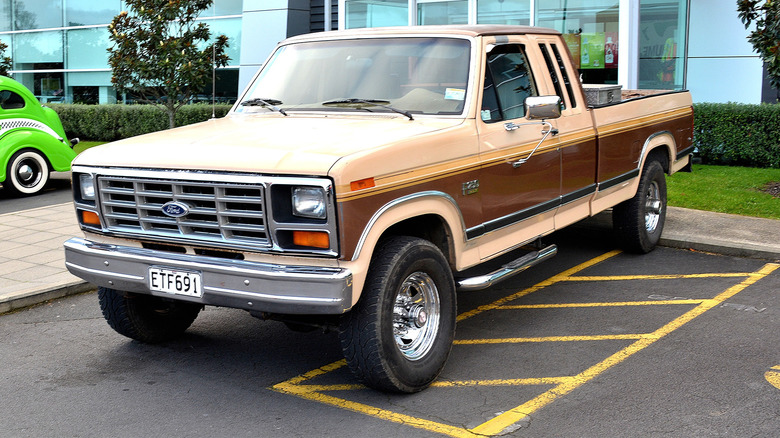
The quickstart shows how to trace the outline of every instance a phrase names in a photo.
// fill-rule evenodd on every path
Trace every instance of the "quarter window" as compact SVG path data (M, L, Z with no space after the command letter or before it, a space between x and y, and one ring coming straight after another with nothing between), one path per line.
M2 90L0 93L0 108L7 110L16 109L20 109L24 108L25 104L24 99L18 94L14 92L7 90Z

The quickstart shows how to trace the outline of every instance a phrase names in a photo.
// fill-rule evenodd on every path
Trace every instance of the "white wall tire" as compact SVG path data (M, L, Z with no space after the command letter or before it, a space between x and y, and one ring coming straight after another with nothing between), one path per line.
M15 153L9 161L6 170L6 179L3 186L12 192L22 195L32 195L41 191L48 182L50 169L46 160L40 152L30 149L25 149Z

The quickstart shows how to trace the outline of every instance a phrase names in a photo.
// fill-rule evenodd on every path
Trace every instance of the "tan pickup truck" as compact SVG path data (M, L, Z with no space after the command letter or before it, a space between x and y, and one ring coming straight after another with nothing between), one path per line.
M71 238L65 245L67 269L97 286L104 317L117 332L143 342L160 342L182 334L206 304L244 309L256 316L281 320L293 328L320 327L337 329L348 365L361 382L378 389L406 392L423 390L437 377L450 352L456 325L456 291L483 289L557 253L555 247L540 244L545 235L612 207L615 229L627 250L650 252L660 239L666 212L665 175L689 168L692 139L692 106L689 92L648 93L608 105L589 105L560 33L549 29L507 26L461 26L453 27L419 27L330 32L291 38L281 43L225 118L125 140L86 151L72 163L75 207L85 238ZM488 261L511 252L520 257L498 269L465 277Z

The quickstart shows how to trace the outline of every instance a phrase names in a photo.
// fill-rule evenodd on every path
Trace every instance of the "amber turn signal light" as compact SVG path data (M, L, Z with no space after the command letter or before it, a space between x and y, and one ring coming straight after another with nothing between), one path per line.
M99 217L96 213L89 211L81 211L81 222L86 225L100 226L100 221Z
M375 187L374 177L350 182L350 189L353 191L369 188Z
M319 231L293 231L293 243L297 246L302 246L328 249L330 246L328 233Z

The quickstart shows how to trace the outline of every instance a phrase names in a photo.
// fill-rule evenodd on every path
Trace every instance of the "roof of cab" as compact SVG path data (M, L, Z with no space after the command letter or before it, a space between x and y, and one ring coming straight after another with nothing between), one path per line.
M409 26L366 28L334 31L313 33L291 37L283 41L286 43L306 41L336 39L354 37L367 37L400 35L409 36L454 35L460 35L472 37L484 36L528 34L537 34L560 35L559 31L549 28L526 26L498 25L431 25L429 26Z

